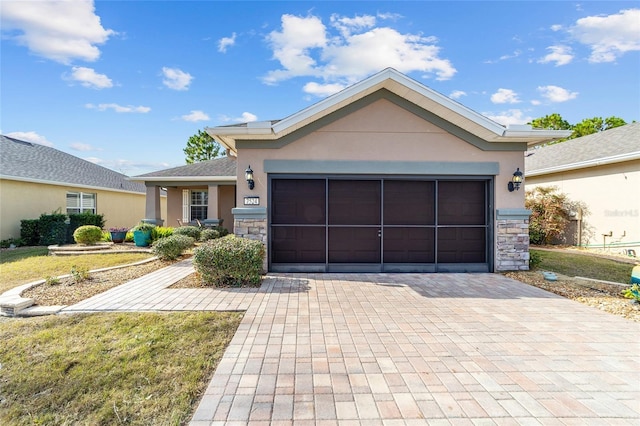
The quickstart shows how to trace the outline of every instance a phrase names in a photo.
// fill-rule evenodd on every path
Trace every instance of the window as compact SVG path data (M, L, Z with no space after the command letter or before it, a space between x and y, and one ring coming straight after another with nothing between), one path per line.
M71 192L66 193L66 214L77 214L87 212L91 213L96 214L96 193Z
M207 212L208 208L208 191L191 191L190 210L190 220L193 221L197 219L201 221L206 220L208 216Z

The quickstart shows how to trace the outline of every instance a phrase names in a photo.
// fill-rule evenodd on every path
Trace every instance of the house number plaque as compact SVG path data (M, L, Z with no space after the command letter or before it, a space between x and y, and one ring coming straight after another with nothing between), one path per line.
M257 196L245 196L244 199L244 205L259 205L260 203L260 198Z

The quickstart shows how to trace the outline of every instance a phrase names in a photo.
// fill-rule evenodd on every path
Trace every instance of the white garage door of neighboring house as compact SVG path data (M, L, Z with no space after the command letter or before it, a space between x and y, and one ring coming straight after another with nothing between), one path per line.
M492 181L490 177L456 179L450 178L421 178L407 179L379 177L369 178L270 176L270 222L269 262L271 271L368 272L485 272L492 271L490 195Z

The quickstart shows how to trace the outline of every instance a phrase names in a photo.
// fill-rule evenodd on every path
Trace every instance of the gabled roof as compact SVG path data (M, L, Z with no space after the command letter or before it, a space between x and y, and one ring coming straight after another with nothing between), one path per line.
M136 176L130 179L137 181L159 182L172 181L178 182L181 181L192 181L195 179L201 181L236 181L236 169L237 161L236 157L229 156L217 158L210 160L158 171Z
M540 147L529 150L525 159L526 176L533 176L602 165L640 159L640 121L560 143Z
M13 180L87 188L104 189L127 192L146 193L144 184L129 181L127 176L53 148L0 135L0 178Z
M505 127L391 68L388 68L335 94L305 109L282 120L244 123L239 125L208 128L206 130L214 139L235 153L237 140L273 140L278 139L367 96L380 90L385 89L436 115L469 133L488 142L525 142L531 144L540 143L569 136L570 132L562 131L533 129L527 125Z

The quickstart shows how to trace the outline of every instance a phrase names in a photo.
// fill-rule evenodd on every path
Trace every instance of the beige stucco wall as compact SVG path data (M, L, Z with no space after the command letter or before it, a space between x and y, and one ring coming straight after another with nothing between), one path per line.
M607 244L612 242L633 243L640 244L640 160L626 162L540 176L528 177L525 181L525 189L531 189L536 186L557 186L560 192L567 194L572 201L580 201L586 203L590 212L584 219L587 226L592 227L593 236L591 240L582 242L588 244L603 244L602 234L612 233L612 237L607 239Z
M105 227L134 227L145 215L145 194L110 191L95 189L27 182L2 179L0 183L0 239L20 238L20 219L38 219L42 213L49 213L58 210L66 214L66 192L74 192L97 193L97 214L103 214L106 222ZM166 211L166 198L162 196L161 203L162 211Z
M263 160L268 159L291 160L343 160L441 162L500 162L500 172L495 181L496 188L495 193L496 208L523 208L524 200L524 191L507 192L507 184L516 168L524 169L524 152L492 151L484 151L458 138L387 100L381 99L279 149L239 149L237 204L242 207L244 196L261 196L261 206L266 206L267 194L267 177L263 169ZM245 182L244 171L249 164L254 172L255 189L250 191Z
M209 186L201 186L177 187L167 188L167 197L168 201L165 219L165 226L173 227L178 226L178 219L182 219L182 193L183 189L207 191ZM218 211L215 216L220 219L223 219L223 226L232 232L233 228L233 216L231 211L235 206L235 185L218 185ZM210 200L213 195L209 194Z

